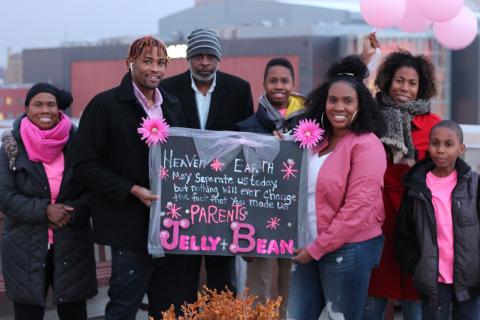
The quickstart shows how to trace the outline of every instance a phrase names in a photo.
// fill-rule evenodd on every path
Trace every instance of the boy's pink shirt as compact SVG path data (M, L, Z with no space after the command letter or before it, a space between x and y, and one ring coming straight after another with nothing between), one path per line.
M439 270L439 274L438 281L442 283L453 284L454 247L453 223L452 218L452 194L457 182L457 173L455 169L448 177L437 177L432 172L428 172L426 178L426 183L432 194L432 202L434 210L437 228L437 241L439 252L439 260L438 264Z

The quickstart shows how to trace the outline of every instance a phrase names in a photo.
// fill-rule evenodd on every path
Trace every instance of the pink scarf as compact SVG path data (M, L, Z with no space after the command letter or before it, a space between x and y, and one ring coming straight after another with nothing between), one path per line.
M48 130L41 130L26 117L21 121L20 128L20 133L28 155L29 159L34 162L51 163L62 151L69 138L69 134L72 124L69 118L60 111L60 121L56 126Z

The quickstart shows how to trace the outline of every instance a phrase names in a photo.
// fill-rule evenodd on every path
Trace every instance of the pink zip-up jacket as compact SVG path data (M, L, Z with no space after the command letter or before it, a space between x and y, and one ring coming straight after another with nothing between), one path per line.
M345 135L326 159L318 173L315 200L317 219L317 237L315 241L307 246L307 250L314 259L318 260L326 254L336 250L345 244L369 240L382 234L382 226L385 215L382 194L384 175L386 168L386 156L384 148L379 139L373 133L357 134L350 132Z

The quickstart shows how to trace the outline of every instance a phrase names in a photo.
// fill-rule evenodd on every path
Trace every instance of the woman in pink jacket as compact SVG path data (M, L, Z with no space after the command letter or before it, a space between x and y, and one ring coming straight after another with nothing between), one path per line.
M386 168L386 156L381 141L376 137L384 131L384 122L374 99L362 81L368 74L367 68L357 56L349 56L329 68L327 81L312 92L307 101L310 117L321 123L325 131L325 140L321 146L310 152L308 170L308 197L305 246L299 249L293 260L297 265L292 274L290 296L288 310L290 318L300 320L317 320L325 307L331 319L340 319L353 320L360 319L367 295L371 269L378 264L383 244L383 239L381 226L384 219L384 209L382 199L383 178Z

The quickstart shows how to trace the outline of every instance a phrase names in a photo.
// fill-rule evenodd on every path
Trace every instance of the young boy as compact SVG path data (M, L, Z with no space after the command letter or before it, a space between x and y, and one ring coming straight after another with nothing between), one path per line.
M426 320L449 319L451 314L454 320L480 319L480 302L478 297L480 288L480 255L479 194L478 175L459 157L464 153L463 134L461 127L453 121L445 120L435 125L430 132L428 152L430 156L415 165L404 178L405 192L397 222L396 237L396 252L403 271L413 274L415 285L422 299L422 318Z
M270 60L265 67L263 84L265 91L259 98L259 105L255 114L237 124L238 131L272 134L276 130L285 133L293 129L301 115L305 113L304 98L293 92L294 86L294 70L290 61L282 56ZM250 289L249 293L257 296L259 301L263 302L269 299L276 298L277 295L273 288L278 288L278 295L282 296L282 303L280 311L280 319L286 319L287 313L286 309L289 291L291 263L290 259L280 258L257 258L248 260L246 286Z

